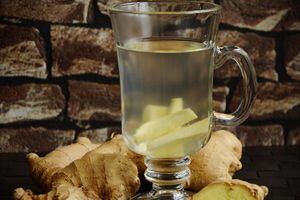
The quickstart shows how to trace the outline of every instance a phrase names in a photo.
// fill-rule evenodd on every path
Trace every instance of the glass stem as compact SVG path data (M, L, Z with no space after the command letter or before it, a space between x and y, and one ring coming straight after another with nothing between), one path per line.
M167 196L172 195L176 199L188 199L189 195L184 191L184 187L186 183L190 176L190 171L188 167L190 163L190 159L187 155L186 157L175 159L157 159L146 157L145 162L147 169L145 172L145 178L153 184L152 190L151 192L153 196Z

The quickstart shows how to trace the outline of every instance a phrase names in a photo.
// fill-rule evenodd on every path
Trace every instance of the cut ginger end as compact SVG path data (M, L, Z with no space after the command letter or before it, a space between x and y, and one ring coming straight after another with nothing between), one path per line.
M268 193L268 189L264 186L260 186L243 181L239 180L232 180L228 181L224 181L216 182L210 184L194 195L192 200L263 200L264 198Z

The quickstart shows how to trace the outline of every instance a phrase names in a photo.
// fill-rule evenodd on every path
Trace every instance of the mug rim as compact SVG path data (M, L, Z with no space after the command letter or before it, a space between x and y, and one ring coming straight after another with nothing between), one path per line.
M108 6L108 11L114 13L121 13L134 14L155 15L180 15L197 14L212 13L216 13L220 11L221 7L220 5L214 3L201 1L197 1L191 0L193 1L188 0L180 1L170 1L166 0L154 1L150 1L142 0L144 1L139 1L125 2L117 3L110 6ZM123 5L142 4L143 3L152 3L156 4L165 3L171 3L175 5L183 4L199 4L208 5L212 7L210 8L202 9L196 8L192 10L182 11L133 11L127 10L120 8L119 7Z

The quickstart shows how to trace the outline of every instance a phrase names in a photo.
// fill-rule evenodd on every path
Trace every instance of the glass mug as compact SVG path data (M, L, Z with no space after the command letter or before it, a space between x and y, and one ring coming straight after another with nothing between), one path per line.
M179 2L164 1L150 2L145 1L121 3L110 6L108 9L116 39L120 76L122 107L122 131L125 142L130 149L145 156L145 163L147 167L145 174L146 179L153 183L153 187L151 191L145 194L139 194L133 199L190 199L190 193L184 191L184 185L188 179L190 174L188 167L190 160L188 156L202 148L208 142L213 126L237 126L247 118L255 97L257 84L255 71L247 53L238 47L233 46L217 47L216 43L220 14L220 6L212 3L183 0ZM234 60L239 67L243 80L243 99L236 111L231 114L225 114L213 112L212 105L213 73L215 69L221 66L229 59Z

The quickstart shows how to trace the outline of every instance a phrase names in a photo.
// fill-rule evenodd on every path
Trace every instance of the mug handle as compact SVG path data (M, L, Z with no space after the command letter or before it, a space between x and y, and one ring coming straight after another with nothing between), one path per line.
M214 112L215 125L220 126L236 126L242 123L247 119L249 115L255 99L257 90L257 86L256 73L253 65L247 53L242 49L238 47L234 46L226 46L222 47L217 47L216 52L216 65L215 70L221 66L228 60L234 60L237 64L241 72L242 77L243 81L242 82L243 84L242 99L238 107L234 112L230 114L226 114L217 112Z

